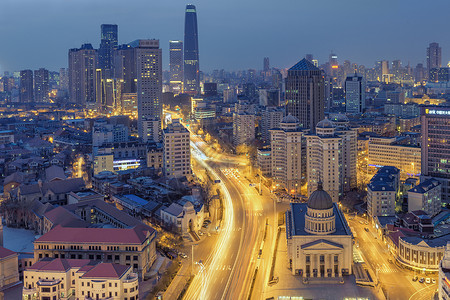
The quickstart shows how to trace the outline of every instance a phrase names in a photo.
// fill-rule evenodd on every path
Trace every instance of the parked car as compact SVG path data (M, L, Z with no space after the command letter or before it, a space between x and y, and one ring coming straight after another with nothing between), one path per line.
M363 229L367 232L369 232L369 229L366 227Z
M418 276L414 276L412 279L413 282L414 280L414 282L418 280Z
M198 231L199 236L203 236L203 232L202 231Z
M187 255L183 253L181 253L180 256L185 259L186 257L187 259Z
M425 282L428 284L431 283L431 279L430 278L426 278Z
M434 285L436 283L436 279L435 278L431 278L433 279L431 280Z
M420 278L419 282L422 283L424 283L425 282L425 278L421 277L423 278Z

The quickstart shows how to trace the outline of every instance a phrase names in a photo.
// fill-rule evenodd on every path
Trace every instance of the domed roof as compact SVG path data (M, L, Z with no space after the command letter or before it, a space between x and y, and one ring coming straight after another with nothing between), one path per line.
M336 127L336 125L326 117L326 118L318 123L317 124L316 128L332 128Z
M336 114L335 114L332 119L334 123L335 122L349 122L349 121L348 117L344 114L340 113Z
M317 190L312 193L308 200L307 204L309 208L321 210L329 209L333 207L333 202L331 197L327 192L323 190L322 183L320 182L319 181Z
M299 120L295 117L290 114L289 114L283 118L281 122L282 123L299 123Z

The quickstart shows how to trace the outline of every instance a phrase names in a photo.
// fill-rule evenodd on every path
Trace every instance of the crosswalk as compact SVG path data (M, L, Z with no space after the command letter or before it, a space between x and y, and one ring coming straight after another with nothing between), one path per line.
M384 264L378 267L378 272L381 273L395 273L399 271L391 264Z

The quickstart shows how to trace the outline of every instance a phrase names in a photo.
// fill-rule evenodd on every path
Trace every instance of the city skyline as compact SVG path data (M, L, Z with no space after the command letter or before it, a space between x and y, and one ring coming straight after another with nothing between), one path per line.
M439 1L434 5L442 8L436 10L435 17L416 27L412 26L415 18L428 8L418 0L404 7L398 2L390 3L390 10L383 9L386 1L364 4L352 0L342 4L329 1L318 3L294 3L286 1L274 7L267 0L256 5L254 1L217 3L198 1L193 3L199 12L199 46L202 50L202 71L208 72L214 69L238 70L252 68L261 69L263 57L270 57L272 65L279 68L288 68L307 53L312 53L321 63L327 60L329 53L336 52L340 63L345 59L371 67L375 61L401 59L404 65L409 64L426 63L426 49L431 42L438 42L442 48L442 64L446 65L450 58L450 43L442 37L446 19L444 13L450 6L449 2ZM92 43L95 49L99 47L99 25L104 24L117 24L119 28L119 44L128 43L137 39L154 38L160 40L163 52L163 68L168 71L168 41L183 38L184 10L186 3L178 2L149 4L137 1L140 6L124 7L117 1L108 2L106 7L103 0L94 4L84 1L63 4L48 0L36 7L33 2L28 2L26 7L13 1L8 1L2 10L0 32L4 44L11 46L0 49L0 72L45 68L56 71L61 67L67 67L67 49L78 47L84 43ZM35 20L35 11L42 11L42 5L52 8L39 14L39 20ZM19 21L24 18L30 21L39 21L37 26L23 26L29 23ZM50 39L37 39L43 30ZM229 15L233 22L219 18ZM341 32L351 33L342 38ZM298 17L305 10L310 13ZM289 22L291 30L284 30ZM20 12L22 19L14 18ZM273 21L266 21L268 14ZM71 15L65 15L65 11L70 11ZM311 26L319 20L318 26ZM297 38L291 38L294 31ZM114 11L122 11L119 16ZM26 47L31 42L34 47Z

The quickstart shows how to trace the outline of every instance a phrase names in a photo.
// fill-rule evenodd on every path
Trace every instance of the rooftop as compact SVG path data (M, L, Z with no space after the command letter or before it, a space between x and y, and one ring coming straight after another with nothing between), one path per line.
M304 58L305 59L303 59L289 69L289 71L293 70L294 71L298 71L296 70L303 71L320 71L320 69L318 68L312 63Z
M82 278L120 278L132 267L130 266L111 263L100 263L95 266L89 270L83 275L82 274Z

